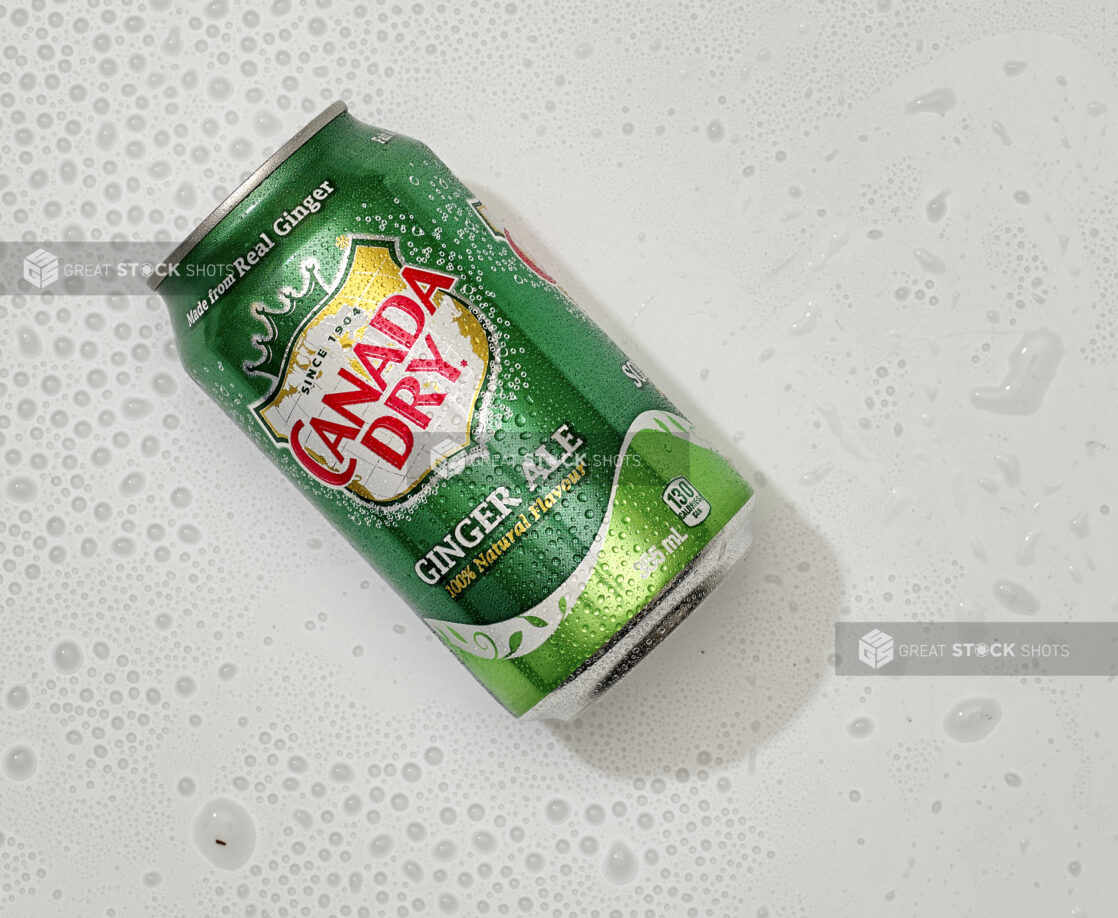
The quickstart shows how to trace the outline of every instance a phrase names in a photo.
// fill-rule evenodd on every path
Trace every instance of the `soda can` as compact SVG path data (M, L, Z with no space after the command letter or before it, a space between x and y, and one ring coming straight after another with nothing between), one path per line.
M187 372L299 487L505 708L515 715L569 719L622 677L684 619L751 547L753 490L728 462L698 436L690 422L489 215L481 202L419 141L358 122L340 101L330 106L256 170L153 273L151 283L168 305L180 355Z

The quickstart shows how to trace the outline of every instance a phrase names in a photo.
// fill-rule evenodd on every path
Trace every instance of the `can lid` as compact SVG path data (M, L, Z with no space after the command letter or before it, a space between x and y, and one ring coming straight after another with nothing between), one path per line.
M348 109L344 101L338 100L327 107L278 149L213 210L161 263L160 267L179 262L240 203L287 159L328 123ZM156 271L148 279L148 285L154 292L166 277Z

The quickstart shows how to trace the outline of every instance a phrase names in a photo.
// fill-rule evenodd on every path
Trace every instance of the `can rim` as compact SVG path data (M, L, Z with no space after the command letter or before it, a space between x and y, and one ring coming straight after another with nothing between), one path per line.
M158 267L179 262L237 206L247 197L287 159L337 116L348 110L347 103L338 99L326 108L281 146L258 167L176 246L164 259ZM154 272L148 279L148 286L155 292L166 277L162 273Z

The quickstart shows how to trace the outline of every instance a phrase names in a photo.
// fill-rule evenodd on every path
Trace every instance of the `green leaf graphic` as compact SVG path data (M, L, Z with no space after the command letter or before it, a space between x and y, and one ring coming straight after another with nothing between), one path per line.
M509 653L510 655L516 652L522 641L523 635L523 631L517 631L512 634L509 639Z
M523 615L521 619L536 627L546 627L547 623L545 620L536 616L528 615Z

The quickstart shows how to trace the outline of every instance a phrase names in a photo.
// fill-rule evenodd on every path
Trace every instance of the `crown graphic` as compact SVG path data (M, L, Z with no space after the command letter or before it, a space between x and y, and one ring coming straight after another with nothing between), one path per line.
M288 286L278 289L275 304L260 301L252 302L249 314L262 326L252 335L251 342L257 357L244 360L243 369L247 375L266 377L276 382L283 376L286 350L306 319L314 313L330 294L321 278L320 266L316 258L307 258L300 264L303 286L299 289Z

